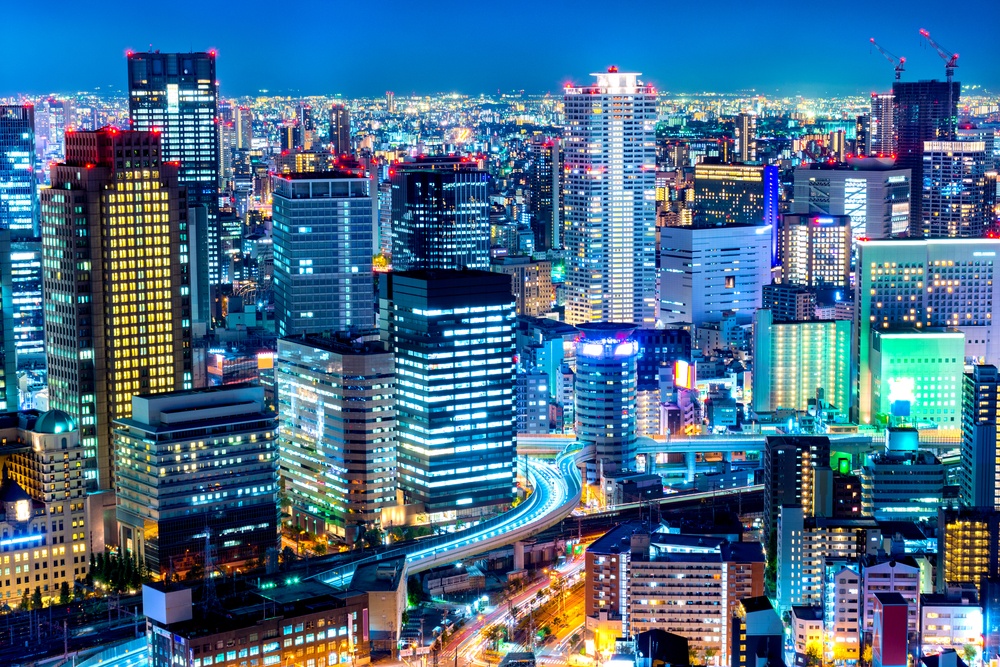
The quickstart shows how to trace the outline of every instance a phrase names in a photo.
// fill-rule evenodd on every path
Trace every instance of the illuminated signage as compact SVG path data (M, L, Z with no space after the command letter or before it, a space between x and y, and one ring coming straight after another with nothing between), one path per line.
M681 360L677 360L674 365L674 382L675 386L688 389L692 388L694 383L693 378L692 366L688 362Z

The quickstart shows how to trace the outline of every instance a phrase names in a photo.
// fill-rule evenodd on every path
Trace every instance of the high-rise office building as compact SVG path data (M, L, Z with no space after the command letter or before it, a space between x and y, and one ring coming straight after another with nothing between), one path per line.
M329 534L354 544L367 529L380 525L380 511L396 503L396 471L394 373L393 357L380 341L318 335L279 338L275 374L279 418L280 471L294 527L319 535Z
M770 226L733 225L724 227L664 227L660 229L660 320L665 324L689 323L700 326L708 322L720 322L724 313L734 311L738 320L745 323L749 321L754 311L761 306L762 287L771 283L772 231Z
M10 276L14 344L17 358L18 368L42 368L45 362L42 272L42 245L40 241L17 241L11 243L10 270L5 276Z
M777 531L779 511L784 506L802 507L805 517L813 516L815 472L817 467L828 467L830 462L830 440L824 436L767 436L764 451L765 503L765 531Z
M0 105L0 228L10 229L12 241L38 239L39 229L35 199L37 186L36 177L34 107L30 105Z
M527 256L497 257L490 266L493 271L511 276L512 282L512 290L517 306L517 314L535 317L541 317L552 311L555 300L555 293L551 279L552 262L547 260L536 261Z
M872 93L868 138L863 154L876 157L891 156L896 153L896 139L894 117L894 96L890 93Z
M695 165L694 184L694 224L706 226L727 225L770 225L777 228L780 198L779 191L779 174L776 166L737 164L720 164L702 162Z
M20 408L17 374L17 366L14 324L14 311L12 299L12 273L10 261L10 233L8 229L0 228L0 411L16 411Z
M1000 239L929 239L925 240L896 240L862 241L857 244L857 273L855 289L855 348L852 354L859 364L859 405L863 423L869 423L872 385L869 366L871 329L912 328L956 328L965 334L965 358L980 363L998 363L1000 350L1000 321L993 317L993 306L1000 303L1000 277L996 257L1000 250Z
M330 113L330 121L329 138L331 145L331 152L335 155L352 154L350 110L343 104L339 104L335 103L331 108Z
M764 308L755 311L753 323L753 409L757 412L772 412L779 409L787 409L805 412L818 397L846 414L850 407L852 367L850 360L852 322L848 320L834 321L812 320L808 321L776 322L770 309Z
M963 505L973 507L1000 508L1000 464L997 459L1000 452L997 424L1000 419L1000 375L995 365L974 365L971 372L964 375L962 398L962 442L959 474L960 490L960 499Z
M279 336L328 331L365 330L375 327L374 288L372 274L372 258L375 253L372 224L373 198L370 190L372 179L347 171L274 174L273 211L274 294L276 328Z
M911 237L923 232L924 224L921 218L923 210L924 154L924 141L954 141L961 83L930 80L912 82L895 81L893 85L894 125L897 139L896 143L897 167L910 169L912 187L911 200Z
M312 106L306 102L300 102L297 111L297 115L298 125L302 134L302 148L307 151L312 149L316 132L316 129Z
M854 154L867 154L870 150L871 140L870 136L871 118L869 114L857 115L855 121L855 131Z
M385 95L386 95L386 111L391 114L395 112L395 108L394 91L387 91Z
M576 438L585 446L594 445L596 459L609 475L621 469L635 469L636 418L637 414L637 363L639 346L634 336L634 327L615 323L584 323L576 326L582 334L576 343L575 411L577 424Z
M114 429L116 464L115 474L120 546L144 561L151 571L161 576L188 571L197 564L204 565L206 532L213 549L213 561L219 565L233 565L266 557L268 549L277 548L279 535L277 417L266 405L263 386L237 385L132 397L131 416L115 419Z
M160 132L161 136L163 161L179 163L179 183L188 188L188 206L203 206L207 212L206 239L195 238L200 256L207 260L209 286L221 283L221 253L218 227L220 147L218 121L218 94L216 74L216 53L212 51L193 53L128 52L129 111L133 130Z
M846 164L813 163L801 166L794 171L794 194L790 212L797 214L850 216L853 240L862 238L879 239L905 235L911 226L911 181L909 169L897 167L891 158L849 158ZM919 219L917 213L912 213L913 219Z
M489 174L480 163L465 157L423 157L410 162L392 164L389 171L392 188L392 258L394 270L472 269L488 270L490 238L489 211Z
M515 471L514 340L515 307L508 276L491 272L430 270L383 274L380 295L381 332L395 358L397 397L397 478L407 503L422 503L432 523L450 523L496 510L511 503Z
M237 150L250 150L252 146L253 133L252 128L253 115L250 107L240 106L236 108L234 124L236 133L235 146Z
M566 321L572 324L606 321L652 326L656 315L655 154L656 90L638 80L639 73L625 73L612 66L608 72L593 74L596 84L564 88L565 117L563 206L567 273Z
M985 143L980 141L925 141L923 151L922 236L933 238L978 238L983 236L994 220L993 207L996 201L996 173L987 174L987 164L993 160L993 155L987 155Z
M79 426L88 464L87 477L96 479L101 489L111 488L111 421L130 416L134 394L168 392L191 387L191 309L186 192L178 182L177 167L163 161L160 133L106 129L94 132L76 132L67 136L67 162L51 167L51 187L41 192L45 305L45 329L50 407L66 411Z
M531 141L528 146L531 163L528 180L529 198L529 209L536 250L545 250L562 247L562 176L563 172L561 144L558 138L536 138Z
M795 214L784 214L782 218L780 237L781 247L780 256L783 282L826 290L839 290L845 299L850 285L852 242L851 218L846 216Z
M755 162L757 158L756 143L756 116L748 113L740 113L735 117L734 137L735 141L734 154L736 161L740 163Z

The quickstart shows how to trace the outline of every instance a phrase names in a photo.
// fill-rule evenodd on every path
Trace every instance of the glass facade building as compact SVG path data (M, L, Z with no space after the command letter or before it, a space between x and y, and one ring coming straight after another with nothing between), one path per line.
M37 185L35 144L34 107L30 105L0 105L0 227L11 230L11 240L31 240L39 238L39 229L35 201Z
M707 226L736 224L745 225L777 225L779 205L779 180L777 167L773 166L734 164L715 164L703 162L695 165L694 188L694 224Z
M396 505L396 475L394 369L393 358L380 341L326 336L299 336L279 339L275 375L278 396L280 471L294 526L318 535L329 534L353 543L369 528L379 525L381 509Z
M132 397L131 416L115 420L116 489L120 547L144 560L151 571L161 576L186 572L197 564L204 565L206 536L210 538L216 565L233 565L253 559L263 559L268 549L278 548L278 457L276 439L277 416L266 408L263 387L235 386Z
M133 130L154 131L162 134L163 161L179 161L179 182L188 188L188 205L206 207L208 220L206 239L200 239L199 254L207 258L209 286L221 283L221 254L218 228L220 148L218 118L218 92L216 76L216 55L214 51L191 53L128 52L129 111ZM199 289L202 312L208 313L209 290Z
M610 473L619 469L635 469L635 453L637 406L637 365L639 345L634 336L634 328L614 323L589 323L576 326L582 332L576 343L575 409L578 440L585 446L594 445L596 460L603 463L606 472Z
M515 446L515 305L509 276L483 271L411 271L382 275L380 316L382 334L395 358L397 390L397 481L408 503L422 503L432 523L449 523L478 516L509 505L513 497Z
M393 268L399 271L448 269L452 270L469 269L488 270L490 238L489 211L489 174L479 163L466 158L444 157L424 157L412 162L398 163L391 166L389 172L391 184L392 256Z
M983 141L925 141L923 156L922 208L923 236L934 238L981 238L989 228L994 218L993 207L996 201L996 173L987 174L988 164L992 162L993 156L987 154L986 145Z
M375 326L374 284L372 274L372 258L375 252L372 223L374 201L370 189L372 180L353 173L336 171L274 175L273 212L274 295L276 328L279 336L329 331L368 330Z
M77 132L67 135L67 162L51 167L51 187L41 192L45 333L50 407L67 412L80 427L89 476L103 489L111 488L112 458L110 434L112 420L130 416L134 394L166 392L192 388L191 345L190 248L186 191L178 184L177 167L162 161L160 133L105 129L94 132Z

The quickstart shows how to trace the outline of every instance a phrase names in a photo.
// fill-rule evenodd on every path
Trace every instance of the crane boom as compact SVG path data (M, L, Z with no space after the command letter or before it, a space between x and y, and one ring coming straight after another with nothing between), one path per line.
M885 58L894 65L895 80L900 80L902 72L905 71L904 66L906 61L906 57L897 57L886 50L877 43L874 38L870 38L870 42L879 52Z
M952 81L955 69L958 65L957 61L959 56L959 53L952 53L946 50L933 40L927 30L921 29L919 32L937 52L940 57L945 61L945 67L947 79L949 83Z

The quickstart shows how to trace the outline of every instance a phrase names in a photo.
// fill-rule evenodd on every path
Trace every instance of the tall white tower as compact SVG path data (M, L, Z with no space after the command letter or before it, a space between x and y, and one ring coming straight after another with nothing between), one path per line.
M656 314L655 219L655 123L657 118L655 89L638 81L639 73L622 73L612 66L607 73L594 74L597 85L565 88L564 213L567 278L567 321L572 324L603 321L622 322L653 326Z

